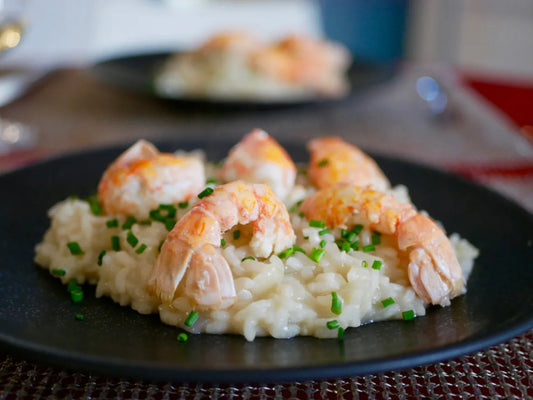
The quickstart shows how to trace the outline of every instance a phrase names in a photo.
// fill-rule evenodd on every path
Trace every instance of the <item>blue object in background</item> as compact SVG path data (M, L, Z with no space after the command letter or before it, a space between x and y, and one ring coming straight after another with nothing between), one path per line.
M385 62L394 60L404 56L404 43L409 0L320 0L322 14L325 33L329 39L343 43L351 50L356 59L363 59L372 61Z

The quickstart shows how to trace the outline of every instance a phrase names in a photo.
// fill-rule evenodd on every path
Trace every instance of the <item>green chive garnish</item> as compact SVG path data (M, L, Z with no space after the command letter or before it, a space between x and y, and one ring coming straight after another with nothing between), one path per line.
M76 289L70 292L71 296L71 300L75 303L81 302L83 299L83 292L80 287L80 289Z
M309 225L310 227L321 228L325 228L326 226L325 222L316 220L311 220L309 221Z
M102 265L103 261L103 257L105 256L106 252L106 250L103 250L99 253L97 263L100 267Z
M221 242L221 247L224 247L226 244L225 238L224 240L222 237Z
M79 244L76 242L68 242L67 245L72 255L83 255L84 253L81 248Z
M302 218L306 215L302 212L301 212L298 214L300 218Z
M152 224L152 221L148 219L149 220L138 221L138 224L142 225L149 226Z
M164 221L165 227L169 233L174 227L177 221L174 219L168 219Z
M319 245L322 249L324 246L325 248L326 242L325 240L321 240L319 244Z
M199 313L195 311L192 311L184 322L186 326L190 327L191 326L196 322L199 317Z
M51 272L53 275L58 276L65 276L66 272L65 270L61 269L52 269Z
M351 247L349 242L343 242L341 246L341 251L343 251L347 253L350 251Z
M372 244L364 246L363 246L362 250L365 252L368 252L375 251L375 246Z
M294 252L300 252L304 254L306 254L305 250L302 248L298 246L294 245L293 248Z
M339 323L337 320L331 320L326 323L327 328L331 330L338 328L340 324Z
M79 286L76 279L74 278L73 278L68 282L67 286L67 290L70 294L73 291L77 290L81 290L81 286Z
M237 240L240 238L240 232L241 234L240 230L235 230L233 233L233 237L236 241Z
M160 204L159 206L159 210L162 211L166 211L166 218L170 218L171 219L176 217L176 213L177 211L175 206L171 204Z
M297 202L290 207L289 212L291 212L292 213L297 211L303 202L303 200L301 200Z
M350 232L344 229L342 229L341 232L341 237L344 239L346 239Z
M84 315L82 314L76 314L75 317L76 320L80 320L80 321L84 320Z
M368 262L365 260L364 259L361 263L362 267L366 267L364 268L368 267Z
M212 178L211 179L207 179L205 183L206 185L213 184L217 184L217 180Z
M381 301L382 304L384 308L385 308L395 303L395 301L391 298L393 297L389 297Z
M380 270L382 265L382 261L378 260L374 260L373 264L372 265L372 269L379 270Z
M93 195L88 197L86 200L89 204L91 211L94 215L102 215L103 211L97 196L96 194Z
M350 231L346 237L346 241L351 243L352 242L354 241L357 235L355 233L351 232Z
M320 248L313 248L309 256L310 259L318 263L324 255L325 254L325 250Z
M378 232L374 231L372 234L371 239L371 241L373 245L377 245L381 243L381 234Z
M294 253L294 249L292 247L283 251L278 254L278 257L282 259L285 258Z
M128 231L127 236L127 241L133 248L137 245L139 241L137 237L134 235L132 231Z
M201 193L199 193L197 197L200 199L204 198L204 197L208 196L214 192L214 189L210 187L206 187Z
M325 229L324 229L318 232L319 236L320 236L330 233L331 231L331 230L327 228Z
M415 318L415 314L413 310L410 310L402 312L402 316L404 320L410 320Z
M322 167L327 165L329 161L328 159L322 159L324 160L320 160L317 164L318 167Z
M181 333L177 335L177 341L180 342L187 342L188 338L188 335L185 333Z
M178 206L180 209L184 209L188 207L189 206L189 202L187 201L182 201L184 202L180 202L179 201Z
M337 293L336 292L332 292L331 294L332 296L332 300L331 309L332 313L337 314L335 315L340 315L342 311L342 303L338 297Z
M354 241L356 242L353 242L350 246L353 250L358 251L359 249L359 241Z
M137 254L141 254L146 250L147 246L147 245L143 243L139 247L136 251Z
M109 228L119 227L118 226L119 224L118 219L114 218L116 219L109 220L106 222L106 226Z
M138 220L134 217L133 216L129 216L124 223L123 223L121 228L124 230L126 230L131 229L131 228L137 221Z
M112 236L111 239L112 249L115 251L120 251L121 247L120 246L120 240L118 236Z
M364 225L358 224L354 226L351 231L352 232L357 235L361 232L364 227L362 226Z
M255 257L251 256L246 256L248 257L245 257L240 261L243 262L246 260L255 260Z
M344 338L344 334L345 332L344 328L340 327L339 326L337 337L340 341L341 340Z

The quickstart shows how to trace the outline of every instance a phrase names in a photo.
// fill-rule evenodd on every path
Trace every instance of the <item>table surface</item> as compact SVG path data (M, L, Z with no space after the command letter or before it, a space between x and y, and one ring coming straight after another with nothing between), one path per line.
M35 160L68 152L117 144L128 144L138 139L205 139L222 136L236 142L253 127L260 127L279 139L305 142L314 136L339 135L367 150L427 164L459 173L484 183L533 212L533 146L505 116L473 92L459 84L452 70L439 67L410 67L402 68L393 79L343 101L330 104L256 110L221 109L182 105L105 86L82 70L62 70L49 75L23 97L0 110L0 117L28 123L38 128L39 141L37 147L0 158L0 172ZM146 382L98 377L37 364L6 354L0 354L0 399L81 397L96 398L302 398L403 397L488 398L533 398L532 330L509 341L477 353L441 363L399 371L337 380L239 385L200 385L175 382ZM416 78L427 74L435 76L448 88L449 106L444 116L436 117L430 114L425 103L415 93Z

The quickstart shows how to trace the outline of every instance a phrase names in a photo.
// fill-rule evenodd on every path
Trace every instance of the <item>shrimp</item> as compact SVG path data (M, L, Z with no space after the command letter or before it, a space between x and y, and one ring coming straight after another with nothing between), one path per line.
M447 305L450 299L462 293L464 285L463 273L451 244L444 232L429 218L417 212L410 204L398 202L393 196L367 188L359 187L352 184L340 184L316 192L304 201L300 209L308 219L324 221L329 227L347 227L347 223L356 222L366 224L369 228L385 234L394 235L397 240L398 248L407 255L409 260L407 268L409 280L416 294L426 302L434 304Z
M98 186L98 195L105 213L131 215L141 219L147 218L151 209L156 209L160 203L176 203L187 200L201 191L205 183L205 176L203 163L197 157L187 156L176 156L172 154L160 153L151 143L140 140L121 155L110 165L104 173Z
M319 93L332 96L344 95L348 89L348 85L344 77L344 73L350 63L350 56L348 51L342 46L338 44L302 36L288 36L279 42L262 48L250 54L250 64L252 69L287 82L315 90Z
M280 146L278 142L265 132L259 129L254 129L239 142L230 152L220 172L220 178L226 182L240 179L254 183L261 183L268 184L281 199L285 198L294 186L296 175L296 168L293 161L284 149Z
M308 144L308 149L310 152L310 163L308 171L310 177L314 185L320 189L332 186L338 183L344 183L349 182L359 186L370 186L374 189L384 191L390 188L390 184L387 178L373 159L356 147L338 137L323 137L311 140Z
M235 302L236 294L231 270L226 260L217 250L221 243L222 234L238 224L244 225L250 224L252 228L251 248L256 257L268 257L274 252L279 252L293 245L295 237L287 210L284 205L266 184L252 184L241 181L237 181L215 187L213 193L195 204L188 213L179 220L162 245L161 252L153 268L147 288L165 304L171 303L182 280L186 274L183 291L186 296L193 299L199 307L225 309Z

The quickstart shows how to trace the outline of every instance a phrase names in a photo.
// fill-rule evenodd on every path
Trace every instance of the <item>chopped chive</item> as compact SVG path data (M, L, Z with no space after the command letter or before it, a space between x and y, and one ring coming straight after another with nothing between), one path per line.
M120 240L118 236L112 236L111 239L112 249L115 251L120 251L121 247L120 246Z
M214 189L210 187L206 187L201 193L199 193L197 197L200 199L204 198L204 197L208 196L214 192Z
M354 241L356 242L353 242L350 246L353 250L358 251L359 249L359 241Z
M160 204L158 208L149 212L150 219L164 223L169 219L173 220L176 216L176 207L171 204Z
M345 241L341 239L337 239L336 241L335 239L335 242L337 245L340 250L342 246L344 242Z
M176 213L177 211L175 206L171 204L160 204L159 206L159 210L162 211L166 211L166 218L167 218L171 219L176 217Z
M164 221L165 227L169 233L174 227L177 221L178 220L172 219L168 219Z
M188 207L189 206L189 202L187 201L182 201L184 202L180 202L179 201L178 206L180 209L184 209Z
M118 227L119 223L118 224L118 219L114 218L116 219L113 219L106 221L106 226L109 228Z
M346 239L350 232L348 230L342 229L341 232L341 237L344 239Z
M355 233L357 235L361 232L364 227L360 224L357 224L352 228L351 232Z
M241 234L240 230L235 230L233 233L233 238L236 240L240 238L240 232Z
M350 243L354 241L357 235L355 233L351 232L349 232L345 239L346 239L346 241L350 242Z
M303 199L298 201L290 207L289 212L291 212L292 213L297 211L303 202Z
M325 250L320 248L313 248L309 256L310 259L317 263L321 260L325 253Z
M162 240L159 245L158 248L158 252L161 252L161 249L165 241L166 240Z
M341 251L343 251L347 253L351 250L351 247L349 242L343 242L341 246Z
M310 227L321 228L325 228L326 226L325 222L316 220L311 220L309 221L309 225Z
M342 311L342 303L338 296L336 292L332 292L331 294L332 296L332 300L331 309L332 313L337 314L335 315L340 315Z
M79 286L76 279L75 278L71 278L67 285L67 290L70 294L73 291L77 290L81 290L81 286Z
M246 256L248 257L245 257L240 261L243 262L247 260L254 260L255 262L255 257L251 256Z
M192 311L184 322L186 326L190 327L196 322L199 317L199 313L195 311Z
M137 254L141 254L146 250L147 246L147 245L143 243L139 247L136 251Z
M325 229L324 229L318 232L319 236L320 236L330 233L331 231L331 230L327 228Z
M317 163L318 168L319 167L322 167L327 165L329 162L329 160L327 159L323 159L321 160Z
M135 236L131 230L127 232L127 241L133 248L137 245L139 241L137 237Z
M76 314L75 317L76 320L80 320L80 321L84 320L84 315L82 314Z
M325 240L321 240L319 244L319 245L321 248L325 247L325 246L327 242Z
M341 340L344 338L344 334L345 332L344 328L340 327L339 326L337 337L340 341Z
M180 342L187 342L188 338L188 335L185 333L181 333L177 335L177 341Z
M83 292L81 288L77 288L70 292L71 296L71 300L75 303L81 302L83 299Z
M224 240L222 237L221 242L221 247L224 247L226 244L225 238Z
M124 230L132 229L131 228L137 221L137 219L135 217L131 216L130 215L122 225L121 228Z
M365 260L364 259L361 263L362 267L366 267L364 268L368 267L368 262Z
M65 270L61 269L52 269L51 272L53 275L58 276L65 276L66 272Z
M306 215L302 212L301 212L298 214L300 218L302 218Z
M378 232L374 231L372 234L371 239L371 241L373 245L377 245L381 243L381 234Z
M76 242L68 242L67 245L72 255L83 255L84 253L81 248L79 244Z
M292 247L283 251L278 254L278 257L283 259L294 253L294 249Z
M217 184L217 180L212 178L211 179L207 179L205 183L206 185L213 184Z
M410 310L402 312L402 316L404 320L410 320L415 318L415 314L413 310Z
M103 257L105 256L106 252L106 250L103 250L99 253L97 261L98 266L101 266L103 262Z
M331 330L338 328L340 325L338 321L336 320L331 320L326 323L327 328Z
M149 213L150 218L156 221L163 222L163 224L166 219L161 213L159 209L154 209L156 210L151 210Z
M395 301L391 298L393 297L389 297L381 301L382 304L384 308L385 308L395 303Z
M305 250L302 248L298 246L294 245L293 248L294 252L300 252L304 254L306 254Z
M365 252L370 252L375 250L375 246L372 244L364 246L363 246L362 250Z
M309 238L309 236L304 236L303 239L308 240Z
M373 264L372 265L372 269L379 270L380 270L382 265L382 261L378 260L374 260Z
M91 212L95 215L102 215L103 212L102 209L100 202L99 202L97 194L93 194L95 195L89 196L86 200L90 206Z
M145 220L139 221L138 222L139 225L143 225L150 226L152 223L152 221L148 219L149 220Z

